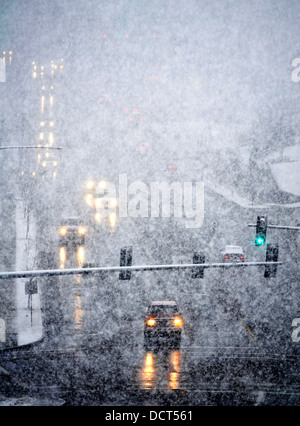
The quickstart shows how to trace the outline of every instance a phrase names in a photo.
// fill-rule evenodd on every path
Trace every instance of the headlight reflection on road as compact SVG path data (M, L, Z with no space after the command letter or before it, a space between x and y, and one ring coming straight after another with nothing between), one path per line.
M150 352L149 352L145 355L144 364L144 365L141 372L141 382L142 388L146 389L150 389L154 387L155 374L154 361L154 355Z
M117 219L117 215L115 213L111 213L109 216L109 221L111 229L111 230L115 230L114 229L116 225Z
M85 261L85 254L84 247L82 246L80 246L77 251L77 255L78 265L79 267L83 267L82 266Z
M171 371L169 374L169 385L171 389L179 389L179 383L180 363L180 353L179 351L175 351L171 353L170 362Z
M64 269L66 260L66 251L65 247L60 247L59 251L60 263L60 268L63 269Z
M75 329L79 330L82 328L82 324L83 312L81 304L81 296L80 292L77 292L75 296L75 315L74 319L75 323Z
M100 223L102 218L101 214L97 212L94 217L95 217L95 221L98 223Z
M86 203L90 206L88 207L93 207L94 205L94 198L93 194L87 194L85 198Z
M140 371L139 386L143 389L151 389L156 388L169 392L180 388L180 352L176 350L166 351L156 353L148 352L145 354L143 366Z

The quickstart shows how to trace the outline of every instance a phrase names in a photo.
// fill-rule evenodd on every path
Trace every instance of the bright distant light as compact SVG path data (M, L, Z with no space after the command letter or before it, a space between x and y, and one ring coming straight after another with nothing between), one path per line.
M101 217L100 213L97 212L95 215L95 220L99 223L101 221Z
M107 186L107 182L105 180L101 180L99 183L99 188L101 189L105 189Z
M116 199L111 199L109 203L110 207L117 207L118 203L118 200Z
M95 185L96 184L92 181L88 181L86 185L87 189L91 190L94 189Z
M95 201L95 205L96 209L100 208L102 205L103 200L100 198L96 198Z

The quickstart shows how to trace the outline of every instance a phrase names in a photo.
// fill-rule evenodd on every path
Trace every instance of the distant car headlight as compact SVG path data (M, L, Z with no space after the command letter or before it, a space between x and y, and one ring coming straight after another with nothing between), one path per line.
M118 203L117 199L111 199L109 203L109 206L112 207L117 207Z
M151 327L155 326L156 323L155 319L151 318L150 317L147 321L147 326Z
M173 322L174 326L180 328L182 325L182 319L179 317L175 317L177 318L174 318Z
M92 181L88 181L86 184L86 188L89 190L93 190L95 186L95 183Z
M79 228L78 233L81 235L85 235L86 233L86 228L83 226Z
M67 228L65 227L61 227L59 233L60 231L60 235L65 236L67 233Z
M97 222L99 223L101 220L101 214L98 212L96 212L94 217Z
M99 208L103 205L103 201L102 198L96 198L94 204L95 202L95 207L98 208Z

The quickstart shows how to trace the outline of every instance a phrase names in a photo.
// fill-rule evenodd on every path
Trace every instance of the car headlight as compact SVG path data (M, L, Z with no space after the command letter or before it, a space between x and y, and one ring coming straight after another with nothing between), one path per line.
M79 228L78 233L81 235L85 235L86 233L86 228L82 226L82 227Z
M173 322L174 326L180 328L182 325L182 319L179 317L175 317L177 318L174 318Z
M147 326L151 327L155 326L156 323L155 319L151 318L150 317L147 321Z
M64 236L65 235L67 234L67 228L65 227L61 227L60 230L60 235Z
M92 181L88 181L86 184L86 188L89 190L93 190L95 186L95 183Z
M117 199L111 199L109 203L109 206L112 207L117 207L118 203Z

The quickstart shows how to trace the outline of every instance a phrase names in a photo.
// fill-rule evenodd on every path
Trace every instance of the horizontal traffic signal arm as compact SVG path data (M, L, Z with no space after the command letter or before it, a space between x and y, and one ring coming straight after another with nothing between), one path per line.
M300 230L300 226L293 226L277 225L269 225L268 223L267 228L283 229L288 230ZM258 225L254 224L248 224L248 227L255 227Z
M257 262L225 263L206 263L198 265L196 264L181 264L159 265L146 265L126 266L104 267L81 268L71 269L57 269L47 270L25 271L20 271L0 272L0 279L30 278L36 277L59 276L81 274L113 273L114 272L152 271L169 270L189 270L199 266L206 269L213 268L243 268L253 266L282 265L282 262L269 262Z
M62 147L58 147L40 146L1 146L0 149L1 150L19 149L36 149L41 150L39 149L54 150L62 150Z

